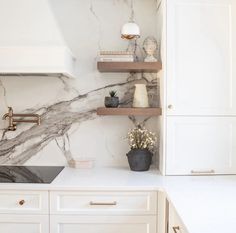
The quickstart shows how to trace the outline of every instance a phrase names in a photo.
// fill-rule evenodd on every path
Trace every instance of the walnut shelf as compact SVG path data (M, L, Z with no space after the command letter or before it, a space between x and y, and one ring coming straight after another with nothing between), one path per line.
M162 108L109 108L101 107L97 109L97 115L109 115L126 116L131 116L129 115L138 116L160 116L162 112L161 109Z
M98 62L97 65L98 70L101 72L141 72L156 73L160 70L162 69L162 63L160 62Z

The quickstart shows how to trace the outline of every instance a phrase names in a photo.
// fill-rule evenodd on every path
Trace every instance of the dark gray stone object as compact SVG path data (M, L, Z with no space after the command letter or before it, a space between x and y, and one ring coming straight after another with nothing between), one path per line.
M119 97L105 97L105 107L110 108L117 108L119 105Z
M152 158L153 154L147 149L131 149L127 154L127 156L130 168L133 171L148 171L152 162Z

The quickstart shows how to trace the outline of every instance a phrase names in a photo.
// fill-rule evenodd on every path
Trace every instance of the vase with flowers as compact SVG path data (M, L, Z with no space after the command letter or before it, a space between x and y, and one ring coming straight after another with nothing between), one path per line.
M127 156L130 168L133 171L148 171L152 162L153 153L153 149L157 140L156 134L148 130L141 126L137 126L137 127L129 131L127 136L129 144L131 149L127 154Z

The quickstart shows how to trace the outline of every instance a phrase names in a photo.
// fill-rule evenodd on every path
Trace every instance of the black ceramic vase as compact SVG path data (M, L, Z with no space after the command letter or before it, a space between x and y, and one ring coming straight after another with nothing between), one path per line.
M152 158L153 154L147 149L131 149L127 154L127 156L130 168L133 171L145 171L149 170L150 166L152 162Z
M105 107L110 108L117 108L119 105L119 97L105 97Z

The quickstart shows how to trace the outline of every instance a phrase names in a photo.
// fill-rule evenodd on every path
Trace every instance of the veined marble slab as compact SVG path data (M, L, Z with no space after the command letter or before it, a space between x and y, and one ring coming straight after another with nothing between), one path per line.
M125 50L128 46L128 42L120 38L120 29L123 23L128 20L132 9L130 0L109 0L89 1L63 0L50 0L51 6L66 41L77 59L77 79L72 80L62 77L58 78L52 77L0 77L0 115L4 114L9 106L13 107L15 113L39 113L42 118L42 124L38 126L31 124L18 124L17 131L13 132L6 132L7 121L0 121L1 134L0 149L0 164L53 165L65 165L69 159L81 156L86 157L94 157L98 166L122 165L127 166L126 154L129 148L125 137L129 128L133 127L138 122L143 122L150 129L157 132L157 117L152 119L120 117L97 117L96 112L97 107L103 106L104 98L111 90L117 90L123 106L131 106L134 89L134 84L137 79L147 80L151 106L159 106L159 81L155 74L139 74L135 75L125 74L107 74L99 73L96 68L96 58L99 50ZM138 54L142 59L142 42L148 35L157 35L157 39L160 40L157 34L157 21L156 23L158 0L134 0L133 10L135 14L135 18L140 26L142 32Z

